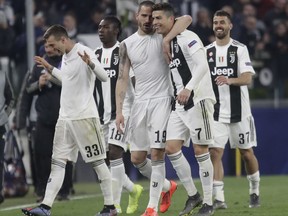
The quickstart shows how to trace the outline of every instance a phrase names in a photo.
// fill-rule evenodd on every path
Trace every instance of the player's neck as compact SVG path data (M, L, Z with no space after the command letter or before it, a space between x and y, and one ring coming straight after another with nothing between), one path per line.
M230 37L226 36L228 37L226 37L222 39L216 38L216 44L219 46L223 46L227 45L230 41Z
M138 29L137 33L138 31L138 35L142 36L149 35L153 35L155 31L154 30L150 32L145 32L139 28Z
M103 48L107 48L105 49L111 48L117 43L117 39L116 41L108 42L109 43L104 43L102 44Z
M69 39L67 42L67 47L65 51L67 53L68 53L72 50L75 45L75 42Z

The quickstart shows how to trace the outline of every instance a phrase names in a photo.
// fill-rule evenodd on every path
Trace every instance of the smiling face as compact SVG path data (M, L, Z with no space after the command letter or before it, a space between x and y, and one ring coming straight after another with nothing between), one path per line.
M158 34L167 35L171 29L174 23L174 16L167 16L167 14L162 10L155 10L157 11L153 11L152 15L153 19L153 25L155 29Z
M61 36L58 40L54 35L50 35L46 40L46 45L58 51L62 54L64 54L66 50L65 47L65 42L66 38L62 37Z
M228 18L229 17L223 16L214 16L213 21L213 30L216 37L218 39L222 40L230 37L230 31L232 28L232 24Z
M45 47L45 52L48 57L61 56L61 54L59 50L55 49L50 45L49 45L46 43L45 42L44 49Z

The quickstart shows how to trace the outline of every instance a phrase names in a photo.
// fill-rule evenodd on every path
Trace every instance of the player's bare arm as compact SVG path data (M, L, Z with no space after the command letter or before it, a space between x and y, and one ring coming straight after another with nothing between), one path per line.
M250 72L244 72L246 73L242 73L239 77L235 78L229 78L226 76L220 76L216 77L215 81L217 85L221 86L222 85L233 85L238 86L249 85L251 83L252 79L252 73Z
M123 128L125 127L124 122L124 118L122 113L123 103L125 96L128 84L129 76L129 72L131 64L127 53L127 49L126 45L123 41L120 45L119 54L120 59L119 66L119 72L116 87L116 122L117 128L119 132L123 133Z
M167 63L169 64L172 59L171 51L170 47L170 43L172 39L185 30L192 22L192 17L188 15L184 15L176 19L176 21L169 33L163 38L163 52Z

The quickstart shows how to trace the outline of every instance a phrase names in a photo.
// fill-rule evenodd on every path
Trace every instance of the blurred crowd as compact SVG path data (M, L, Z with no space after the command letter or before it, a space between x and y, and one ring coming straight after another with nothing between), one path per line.
M273 83L266 82L266 86L277 85L280 91L280 98L288 97L287 83L288 77L287 69L288 63L288 0L237 0L233 1L227 0L170 0L169 3L173 4L178 14L190 14L193 18L193 23L190 29L196 32L200 36L205 46L213 40L212 21L211 17L216 10L221 9L227 10L233 16L233 24L232 37L247 45L256 70L267 66L273 73ZM120 17L124 28L122 35L120 39L123 39L135 32L137 28L135 17L138 1L136 0L87 0L83 1L69 0L33 0L33 18L35 33L35 51L37 55L42 55L40 47L43 45L42 36L46 29L52 24L59 23L66 27L70 37L77 40L77 34L82 34L97 33L99 24L101 20L105 15L116 14ZM25 0L0 0L0 57L8 57L10 72L15 89L16 95L19 93L21 84L27 71L27 53L26 49L27 45L25 14ZM269 73L262 77L264 81L269 78Z

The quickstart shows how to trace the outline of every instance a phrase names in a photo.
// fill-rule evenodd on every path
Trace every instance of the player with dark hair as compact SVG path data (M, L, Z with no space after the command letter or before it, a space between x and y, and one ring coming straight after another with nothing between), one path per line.
M213 105L215 102L215 96L213 92L208 65L206 60L205 49L200 38L193 32L188 30L184 30L171 40L171 45L172 59L169 66L172 74L172 84L174 89L174 97L175 99L169 119L167 129L166 145L165 150L180 180L187 191L188 197L184 209L178 214L182 216L190 215L195 207L201 205L202 200L195 186L192 178L190 165L182 152L182 146L189 146L191 138L196 159L199 165L199 174L203 190L203 204L196 216L208 216L213 215L212 189L213 181L213 166L210 157L208 146L214 143L213 136ZM157 33L166 36L173 27L175 18L173 7L167 3L160 3L153 6L153 24Z
M129 191L129 201L126 213L128 214L132 214L138 209L138 202L143 189L142 185L134 184L125 173L125 167L123 161L123 154L127 149L127 144L124 140L124 135L118 132L115 121L116 115L116 107L115 94L116 82L118 77L119 57L119 43L118 38L121 33L121 24L118 18L114 16L107 16L100 22L98 31L99 37L102 43L102 46L96 49L95 53L99 61L107 72L108 78L108 82L102 82L96 78L95 88L96 88L95 94L100 120L106 143L106 149L110 163L110 167L112 179L112 188L114 203L118 213L123 213L120 204L122 188L123 187ZM125 103L125 109L124 113L126 119L130 116L130 111L134 98L134 92L131 83L129 83L129 90L126 96Z
M150 185L149 202L146 210L143 216L158 216L158 203L161 195L160 212L166 212L171 204L171 198L177 187L176 182L165 179L165 166L164 159L165 153L166 127L171 110L172 88L170 81L169 68L165 60L163 53L163 41L169 41L179 33L183 31L191 22L191 16L183 16L177 20L175 26L167 36L163 39L161 35L155 34L152 23L152 7L154 3L150 1L144 1L139 4L137 15L138 27L138 31L126 39L120 44L120 54L119 73L116 88L116 121L118 130L122 133L125 123L123 112L123 104L129 81L129 76L130 66L133 69L136 81L135 88L135 97L131 112L128 128L128 139L130 144L131 160L135 167L146 177L150 179ZM146 157L151 153L151 160Z
M210 149L211 158L214 168L214 177L213 190L215 198L214 205L214 209L223 209L227 208L224 196L224 181L223 183L224 172L222 162L222 158L226 144L229 140L231 148L238 148L245 165L249 187L250 201L249 208L259 207L259 191L260 175L258 162L252 147L257 145L254 120L251 111L247 85L251 83L252 77L255 73L249 55L247 48L244 44L238 42L230 37L230 33L233 26L231 22L231 15L225 11L221 10L215 13L213 19L213 30L216 37L216 41L206 47L207 53L207 59L210 69L213 86L217 102L214 107L215 111L214 113L215 143Z

